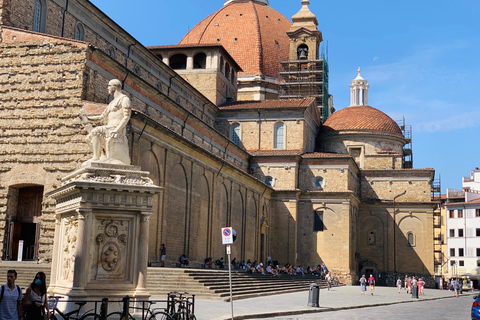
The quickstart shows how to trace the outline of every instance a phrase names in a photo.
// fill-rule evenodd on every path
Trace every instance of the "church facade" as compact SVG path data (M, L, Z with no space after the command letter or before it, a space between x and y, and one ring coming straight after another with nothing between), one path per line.
M225 255L220 234L221 227L231 226L238 232L232 255L237 261L249 259L266 262L267 255L282 263L309 266L324 263L347 283L355 283L361 273L373 273L386 279L396 273L434 275L432 182L434 178L434 169L412 169L408 137L403 128L381 111L368 106L368 82L359 74L351 83L351 105L335 112L328 90L328 65L321 53L322 36L315 16L308 8L309 1L302 0L300 11L289 20L272 8L266 0L231 0L191 30L178 45L145 47L87 0L0 0L0 34L1 40L0 89L3 94L0 103L0 183L0 231L2 260L17 259L20 239L24 242L23 260L52 261L55 228L58 221L54 214L54 201L44 195L59 186L60 180L91 157L81 113L99 115L109 102L107 83L114 78L119 79L132 103L133 113L127 128L132 163L150 172L152 181L165 189L153 200L154 213L150 219L148 261L159 261L162 242L167 246L167 264L175 264L184 252L194 265L201 265L206 257L220 258ZM228 25L246 28L237 34ZM254 34L249 21L254 21ZM252 49L252 40L259 45Z

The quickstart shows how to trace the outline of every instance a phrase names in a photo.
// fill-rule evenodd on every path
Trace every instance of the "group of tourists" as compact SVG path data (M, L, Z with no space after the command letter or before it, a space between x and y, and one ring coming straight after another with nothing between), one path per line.
M46 275L42 272L37 273L33 281L27 289L26 287L25 295L22 294L22 289L15 284L17 277L17 272L14 270L7 270L7 283L1 286L0 299L0 320L48 320L50 317L50 311L48 307L47 291L46 286Z
M361 288L361 294L364 295L367 289L367 284L369 285L371 294L373 297L375 286L375 279L371 273L370 276L368 279L363 274L362 276L359 280L359 281Z

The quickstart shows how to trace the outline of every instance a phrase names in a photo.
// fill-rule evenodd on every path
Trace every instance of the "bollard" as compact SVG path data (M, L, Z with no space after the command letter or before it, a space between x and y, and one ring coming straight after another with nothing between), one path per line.
M100 320L106 320L108 312L108 298L103 298L102 301L100 309Z
M122 320L127 320L128 318L129 310L130 298L128 295L123 298L123 307L122 316Z
M412 298L419 298L418 296L418 292L419 290L418 285L413 285L412 290Z
M306 305L313 307L319 307L319 285L315 283L314 283L310 285L309 292L309 297L308 304Z

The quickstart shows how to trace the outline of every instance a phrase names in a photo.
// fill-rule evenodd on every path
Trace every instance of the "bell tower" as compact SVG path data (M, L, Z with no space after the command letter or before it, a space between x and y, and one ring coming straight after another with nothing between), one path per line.
M323 41L322 34L317 28L318 24L317 18L310 10L308 6L310 4L309 0L301 0L302 6L299 12L292 17L293 24L287 34L290 39L290 54L289 56L290 60L319 60L319 47L321 42Z
M281 62L284 72L280 73L284 80L280 85L282 90L279 99L295 99L309 97L316 97L317 105L320 109L323 122L334 111L331 97L328 92L328 64L325 56L320 54L320 44L323 40L322 33L317 29L318 23L317 18L310 10L308 6L310 4L309 0L301 0L302 7L299 12L292 17L293 24L287 34L290 39L289 56L289 61L285 61Z

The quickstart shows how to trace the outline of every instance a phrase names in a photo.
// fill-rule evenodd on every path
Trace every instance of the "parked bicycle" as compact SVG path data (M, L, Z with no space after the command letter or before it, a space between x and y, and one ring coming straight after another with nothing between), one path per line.
M196 316L194 314L195 295L191 295L187 292L180 293L178 292L172 292L168 294L167 307L167 313L171 316L172 320L196 320Z
M141 310L142 314L142 320L173 320L164 308L152 308L153 305L156 304L156 301L144 301L140 303L142 303L142 307L129 307L129 309L137 310ZM123 312L112 312L107 315L107 320L136 320L136 317L129 312L124 318ZM148 307L145 307L145 304L148 304Z
M80 302L75 302L78 308L69 312L65 313L61 312L58 308L59 299L64 297L58 296L51 296L48 300L49 305L49 309L51 312L50 320L100 320L100 316L95 313L95 309L91 309L85 312L81 312L82 307L88 302L84 301Z

